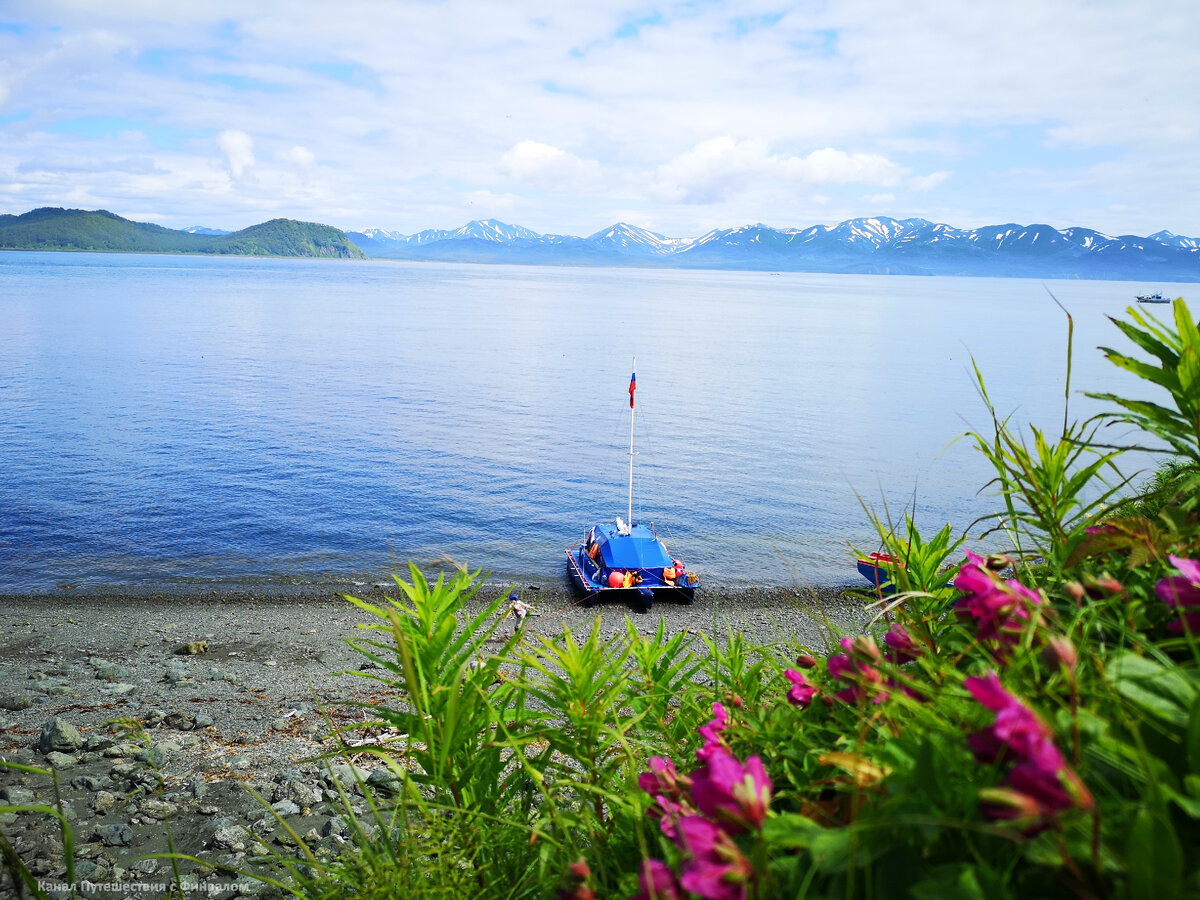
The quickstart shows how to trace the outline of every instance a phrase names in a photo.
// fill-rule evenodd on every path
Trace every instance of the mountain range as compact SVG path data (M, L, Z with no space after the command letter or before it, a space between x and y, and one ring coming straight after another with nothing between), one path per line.
M407 235L376 228L345 232L330 226L279 218L232 233L200 225L178 230L128 220L107 211L42 208L20 215L0 215L0 249L229 254L233 255L361 258L583 266L626 266L838 273L1106 279L1150 282L1200 282L1200 239L1161 231L1146 237L1130 235L1112 236L1079 226L1061 230L1045 225L997 225L965 230L923 219L855 218L836 225L778 229L761 224L715 230L697 238L671 238L622 222L585 237L539 233L493 219L476 220L454 230L427 230Z
M779 229L760 224L712 231L695 239L670 238L623 222L584 237L543 234L492 219L475 221L455 230L427 230L408 236L376 228L346 234L372 258L554 265L598 265L924 275L957 275L1200 282L1200 239L1161 231L1147 237L1129 235L1111 236L1081 226L1060 230L1047 225L996 225L973 229L960 229L918 218L903 219L856 218L833 226L816 225L803 229Z

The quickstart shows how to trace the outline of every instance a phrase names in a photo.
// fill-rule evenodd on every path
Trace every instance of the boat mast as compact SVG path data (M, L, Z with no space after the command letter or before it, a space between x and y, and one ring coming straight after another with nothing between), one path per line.
M631 422L630 435L629 466L628 522L630 529L633 525L632 508L634 468L634 436L635 408L634 394L636 386L636 357L634 357L629 391L630 395Z

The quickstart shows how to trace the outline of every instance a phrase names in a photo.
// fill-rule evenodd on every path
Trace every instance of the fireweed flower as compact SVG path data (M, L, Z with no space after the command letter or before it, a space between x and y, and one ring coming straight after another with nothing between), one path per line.
M725 750L721 749L712 754L705 765L692 774L692 800L700 811L711 818L725 823L735 833L748 829L759 829L765 819L770 802L772 783L758 756L749 756L744 765Z
M785 669L784 674L785 678L793 684L787 695L789 703L806 709L818 692L817 688L806 679L804 675L792 669Z
M993 725L968 737L968 743L977 759L982 763L1007 762L1015 763L1003 781L1003 790L987 790L982 796L984 813L990 818L999 819L1028 817L1049 818L1072 807L1091 809L1092 798L1080 779L1066 764L1048 727L1016 697L1005 690L994 671L983 677L967 677L964 685L979 703L997 715Z
M746 885L753 877L753 868L726 831L716 824L700 816L689 816L680 821L677 843L690 857L681 865L680 884L684 889L706 900L743 900L746 896Z
M630 900L682 900L681 892L674 873L666 863L658 860L644 860L639 877L640 892Z
M670 759L652 755L648 763L650 771L642 773L638 779L638 785L647 793L654 795L663 795L676 799L680 796L681 788L689 785L691 780L684 776L679 776L674 765Z
M1155 590L1159 599L1168 606L1178 611L1180 617L1169 624L1167 629L1174 633L1184 633L1185 629L1193 634L1200 633L1200 561L1192 560L1170 554L1169 560L1181 574L1164 578L1157 583Z
M873 640L869 637L852 639L847 637L840 642L846 653L831 656L827 661L827 668L830 675L841 681L851 682L851 686L833 694L836 699L849 703L868 698L877 705L887 700L888 694L883 687L883 676L870 664L869 660L879 661L881 656Z
M714 719L698 729L698 733L705 741L704 745L696 751L697 761L703 763L714 753L722 750L724 745L720 734L728 728L729 720L724 706L719 702L713 702Z
M921 654L922 649L903 625L894 624L884 636L884 643L890 649L883 655L889 662L900 664L914 660Z
M957 614L962 618L976 620L979 639L994 640L1000 645L1001 652L1005 652L1019 641L1020 635L1029 619L1031 607L1041 604L1041 595L1016 581L1001 579L988 565L987 561L971 551L967 551L968 560L961 569L953 584L963 595L955 604Z

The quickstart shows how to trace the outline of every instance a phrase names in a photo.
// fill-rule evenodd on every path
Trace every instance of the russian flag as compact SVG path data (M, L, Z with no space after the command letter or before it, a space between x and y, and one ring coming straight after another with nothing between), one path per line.
M630 409L634 408L634 396L636 388L636 373L632 373L629 388L629 398Z

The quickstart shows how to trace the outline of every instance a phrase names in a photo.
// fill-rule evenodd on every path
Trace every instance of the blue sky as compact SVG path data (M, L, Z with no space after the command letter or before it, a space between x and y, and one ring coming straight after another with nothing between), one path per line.
M1172 232L1200 236L1200 65L1200 4L1186 0L1011 0L1002 4L945 0L764 2L465 2L287 3L6 0L0 4L0 212L19 213L44 205L97 208L171 227L198 225L236 229L277 216L407 233L491 216L547 233L588 234L621 220L679 238L749 222L795 228L870 215L917 216L962 227L1009 222L1089 226L1110 234Z

